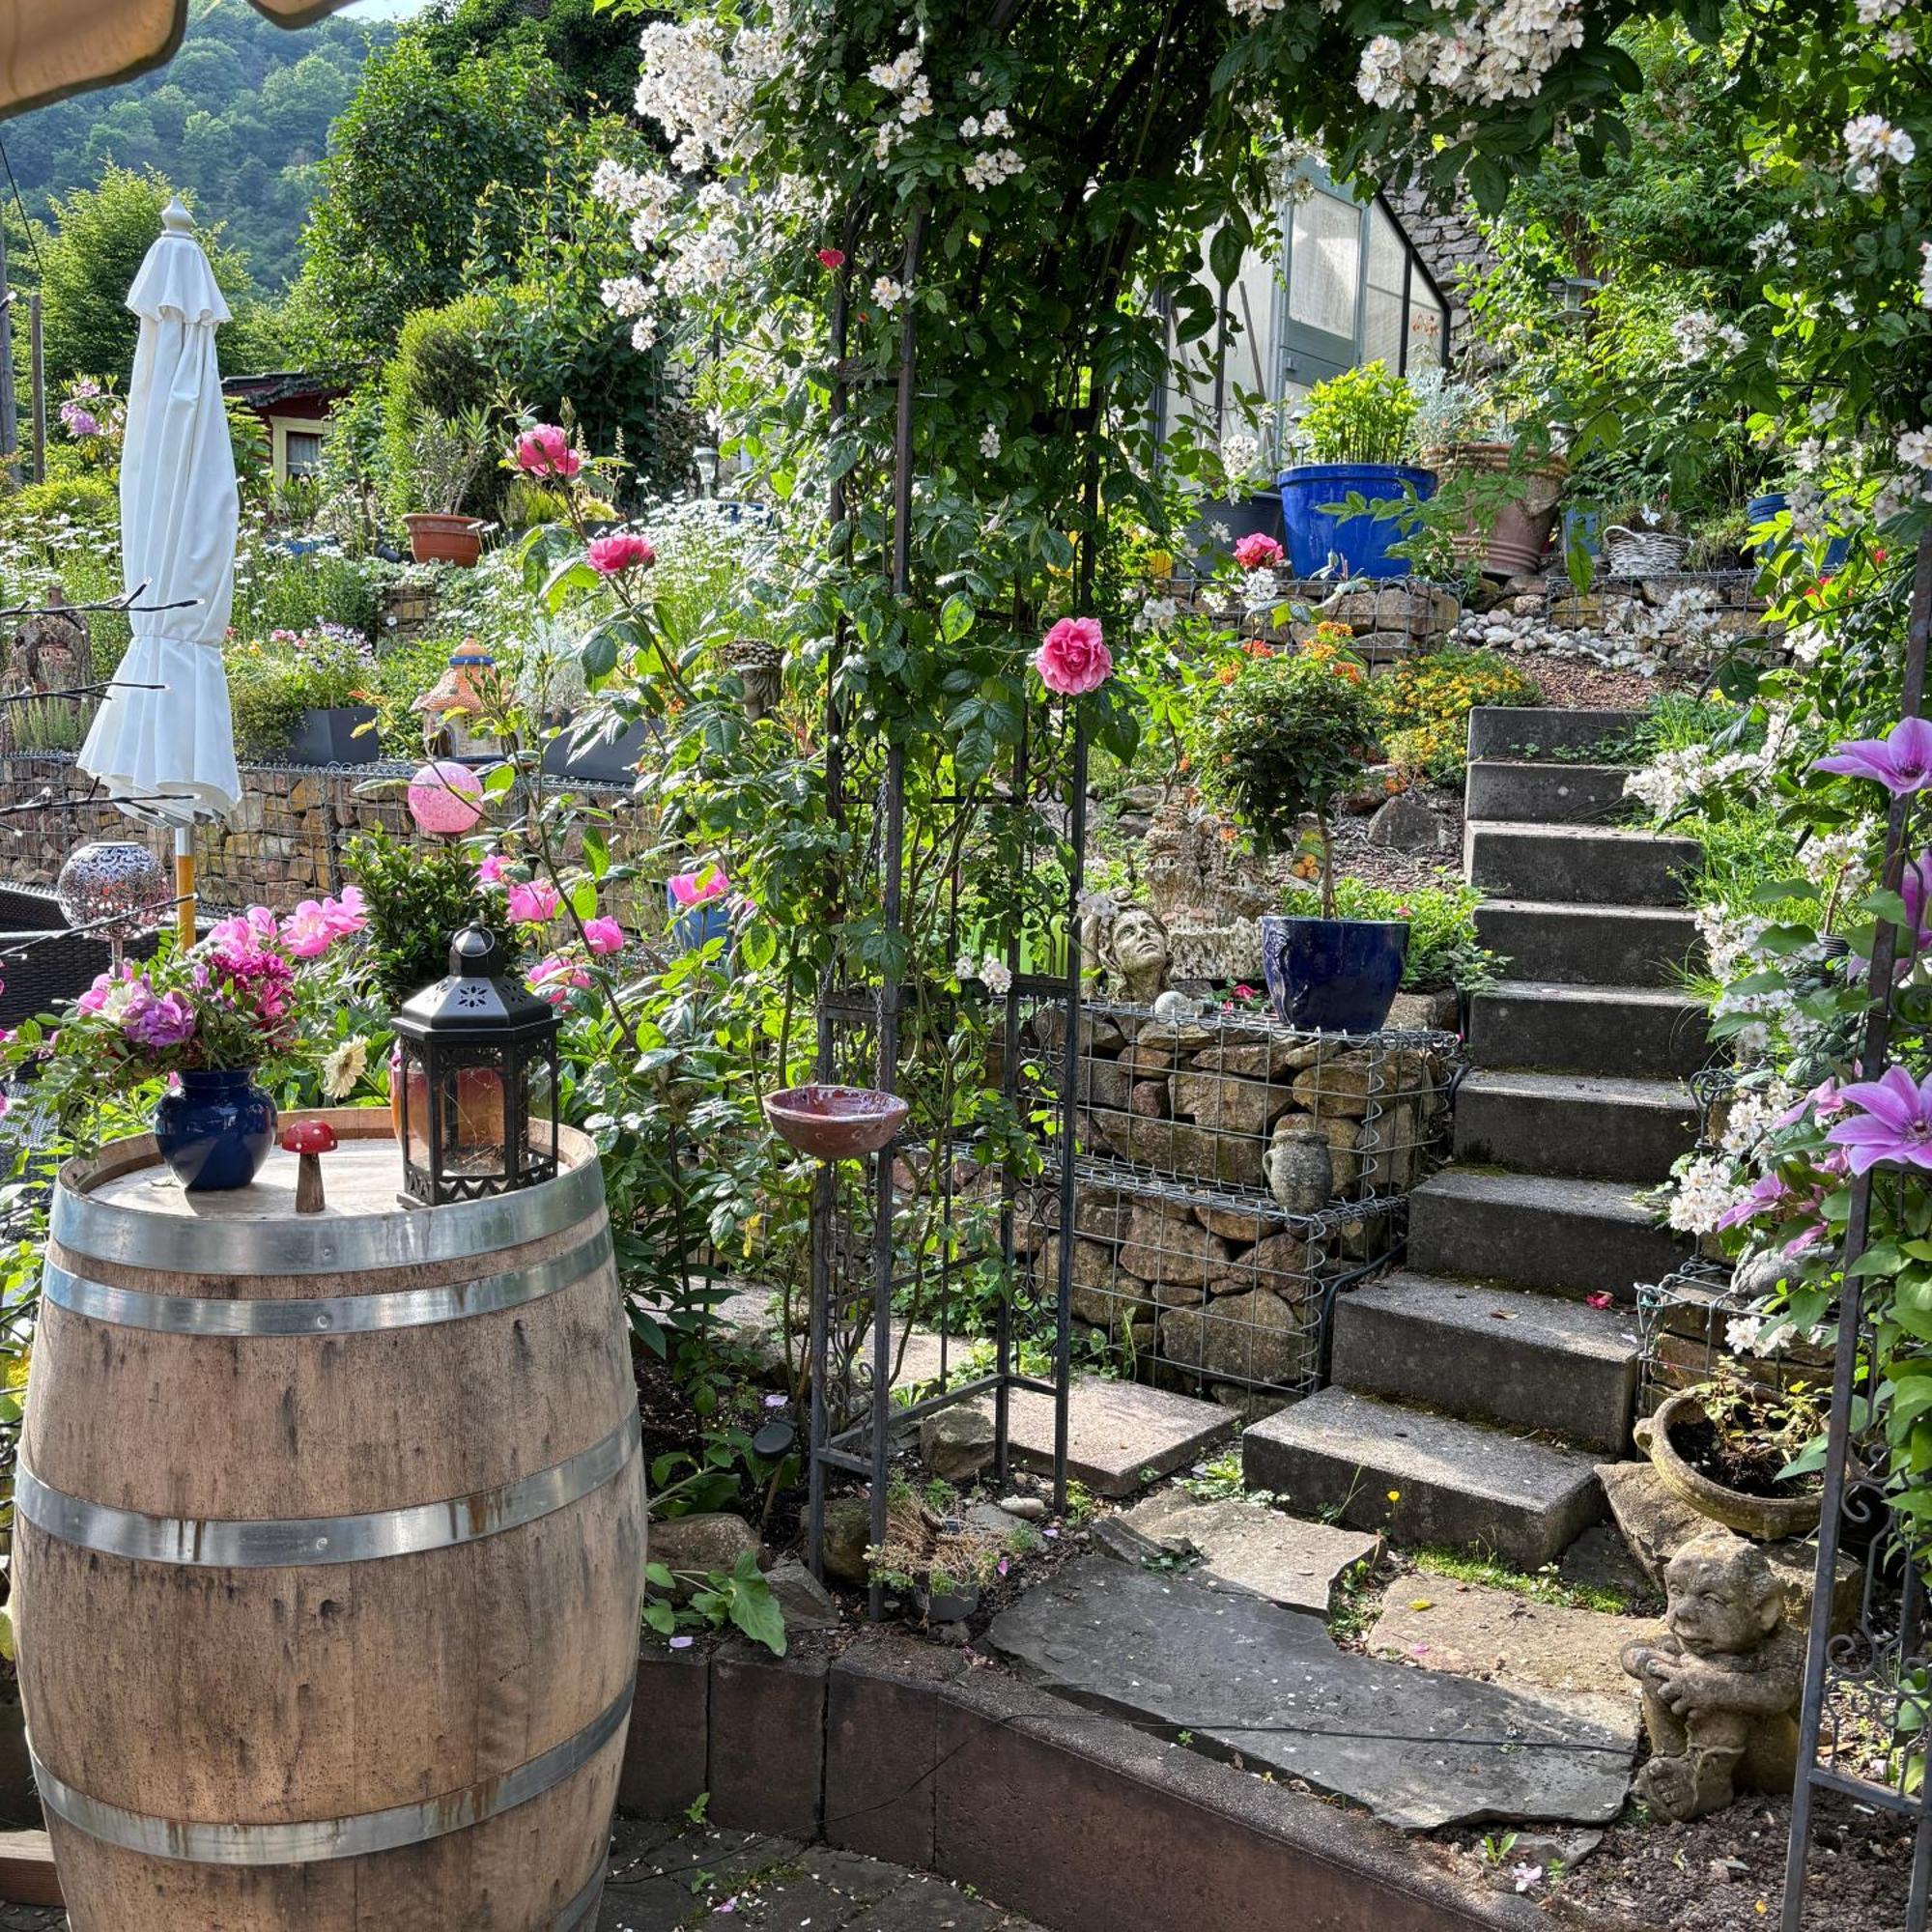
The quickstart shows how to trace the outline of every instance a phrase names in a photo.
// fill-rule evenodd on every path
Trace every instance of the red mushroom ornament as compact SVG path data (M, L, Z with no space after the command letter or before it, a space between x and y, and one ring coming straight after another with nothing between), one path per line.
M280 1136L280 1145L286 1151L297 1153L299 1157L295 1211L300 1214L320 1213L325 1206L324 1189L320 1164L320 1155L334 1149L338 1143L334 1131L327 1122L310 1118L292 1122Z

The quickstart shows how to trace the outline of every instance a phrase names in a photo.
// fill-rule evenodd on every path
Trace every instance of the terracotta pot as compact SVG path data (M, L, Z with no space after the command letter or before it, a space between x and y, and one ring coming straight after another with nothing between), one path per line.
M1684 1461L1669 1438L1675 1426L1708 1419L1695 1392L1687 1390L1669 1397L1651 1417L1639 1419L1633 1430L1637 1446L1649 1455L1655 1471L1665 1490L1700 1514L1734 1531L1765 1542L1807 1534L1819 1524L1823 1498L1817 1494L1767 1499L1735 1491L1707 1477Z
M480 560L482 525L478 519L443 513L411 513L403 519L410 533L413 559L418 563L443 562L462 567L472 567Z
M763 1106L768 1120L781 1136L801 1152L823 1159L854 1158L885 1149L903 1123L910 1109L904 1099L880 1092L850 1087L811 1084L767 1095Z
M1547 553L1568 467L1563 458L1553 455L1523 472L1527 487L1522 497L1504 506L1488 537L1472 524L1451 542L1458 557L1464 562L1480 559L1484 574L1505 578L1537 573ZM1505 442L1468 442L1427 453L1424 460L1449 480L1459 471L1509 472L1512 465L1513 445Z

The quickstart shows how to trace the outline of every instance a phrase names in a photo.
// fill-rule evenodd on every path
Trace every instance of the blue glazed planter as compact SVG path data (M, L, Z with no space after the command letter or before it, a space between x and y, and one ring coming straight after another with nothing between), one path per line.
M1768 560L1779 554L1787 546L1789 538L1772 533L1759 537L1758 526L1770 524L1788 508L1788 497L1782 492L1765 494L1749 499L1747 510L1747 520L1752 528L1751 543L1760 547L1762 555ZM1842 567L1850 554L1851 538L1846 533L1829 537L1822 564L1825 573L1834 572Z
M272 1097L253 1083L253 1068L190 1070L181 1073L181 1092L166 1094L156 1108L154 1129L158 1151L186 1191L213 1192L242 1188L251 1183L272 1147L278 1113Z
M1264 972L1270 1000L1279 1018L1297 1029L1352 1034L1374 1033L1383 1025L1401 981L1409 932L1407 923L1265 915L1260 921Z
M731 917L727 895L723 895L694 906L682 908L672 888L666 886L667 907L672 915L671 932L680 951L695 952L713 939L729 940Z
M1377 579L1407 577L1409 560L1388 554L1390 547L1405 540L1397 521L1362 513L1344 520L1320 506L1342 503L1350 493L1359 494L1370 505L1403 501L1407 484L1424 499L1434 494L1436 479L1433 471L1408 466L1378 464L1308 464L1285 469L1279 480L1286 546L1294 576L1307 579L1326 571L1332 558L1339 558L1346 576Z

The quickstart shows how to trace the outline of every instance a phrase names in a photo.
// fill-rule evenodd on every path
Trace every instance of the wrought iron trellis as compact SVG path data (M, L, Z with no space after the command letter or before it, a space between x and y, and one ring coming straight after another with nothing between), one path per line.
M1932 1904L1932 1783L1920 1776L1932 1740L1926 1672L1932 1668L1927 1592L1932 1542L1922 1525L1890 1506L1885 1425L1870 1416L1876 1371L1874 1305L1856 1267L1868 1247L1875 1169L1851 1182L1816 1574L1812 1596L1781 1932L1801 1932L1812 1816L1816 1794L1830 1790L1910 1821L1916 1835L1903 1932L1925 1932ZM1908 622L1901 716L1924 716L1928 639L1932 637L1932 530L1918 542ZM1875 932L1869 982L1877 992L1865 1025L1860 1065L1873 1076L1884 1063L1892 1031L1898 929L1881 920ZM1848 1544L1863 1548L1866 1580L1860 1614L1848 1634L1833 1635L1833 1597L1840 1557ZM1906 864L1915 795L1894 797L1887 818L1883 885L1895 894ZM1884 1778L1845 1764L1860 1745L1889 1767Z
M1009 1171L999 1174L998 1250L992 1255L957 1255L952 1250L952 1154L943 1123L924 1147L916 1126L870 1158L870 1225L855 1241L841 1225L838 1168L821 1161L810 1197L809 1552L811 1569L823 1576L828 1478L835 1474L864 1477L868 1485L870 1543L886 1542L893 1430L942 1408L991 1398L995 1435L993 1470L1003 1484L1009 1472L1011 1397L1026 1391L1053 1402L1053 1484L1056 1508L1065 1508L1071 1343L1069 1265L1073 1241L1072 1163L1062 1162L1061 1263L1054 1298L1053 1373L1040 1378L1016 1367L1012 1298L1005 1293L996 1301L993 1370L954 1381L943 1339L937 1390L895 1404L895 1297L907 1281L898 1264L900 1176L921 1156L936 1164L943 1217L941 1290L963 1263L993 1260L1007 1284L1014 1280L1014 1182ZM869 1027L869 1085L896 1094L902 1080L908 747L902 734L858 728L839 704L839 671L850 639L842 613L835 627L826 673L825 767L829 810L842 823L870 809L864 847L876 871L887 958L868 986L850 985L829 971L817 1002L816 1072L821 1082L838 1079L853 1031ZM1054 1006L1064 1056L1054 1129L1065 1147L1073 1143L1083 965L1077 913L1086 833L1088 744L1075 705L1061 717L1065 790L1057 814L1036 788L1044 749L1032 723L1022 735L1003 809L1054 831L1066 877L1065 903L1051 932L1009 930L1005 964L1009 976L999 1035L1001 1090L1009 1106L1019 1103L1022 1015ZM913 447L917 360L917 307L908 300L901 318L896 355L890 578L894 597L903 608L912 590ZM832 315L829 415L835 427L846 417L854 372L848 356L852 267L862 211L848 214ZM841 1307L869 1317L869 1383L863 1402L841 1412L834 1397L851 1394L861 1336L839 1321ZM844 469L828 485L828 522L850 558L855 538ZM927 221L923 208L913 214L898 280L915 288ZM857 1275L860 1247L868 1248L869 1311L863 1293L840 1296L841 1263ZM948 802L959 815L955 852L964 852L973 813L996 808L957 797ZM1092 540L1080 544L1078 582L1083 602L1092 595ZM1086 497L1090 527L1098 504L1091 465ZM883 1589L875 1578L869 1591L871 1615L883 1613ZM841 1334L848 1345L838 1365L832 1355ZM1056 953L1058 971L1032 971Z

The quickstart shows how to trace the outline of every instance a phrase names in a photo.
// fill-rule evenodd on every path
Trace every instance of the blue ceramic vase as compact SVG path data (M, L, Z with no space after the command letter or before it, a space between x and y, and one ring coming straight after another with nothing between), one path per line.
M159 1152L186 1191L213 1192L245 1187L254 1179L273 1144L278 1113L272 1096L253 1083L254 1068L184 1070L180 1090L163 1095L156 1110L153 1128Z
M1408 936L1407 923L1267 916L1260 920L1264 978L1273 1008L1283 1022L1297 1029L1350 1034L1376 1033L1384 1023L1402 979Z

